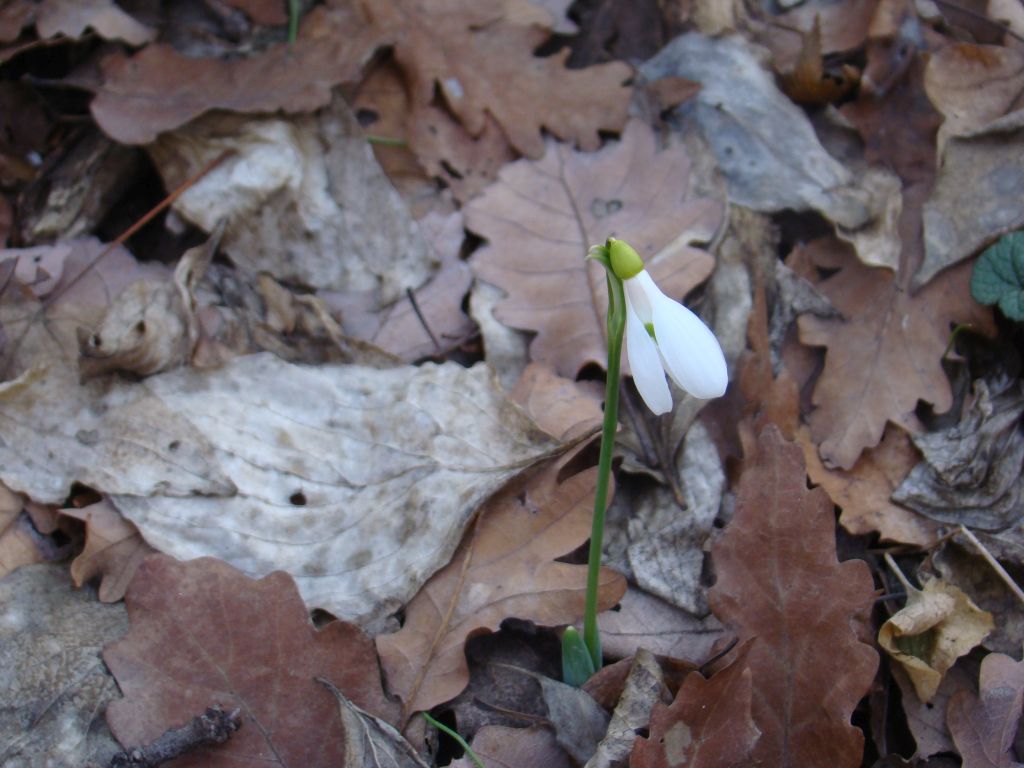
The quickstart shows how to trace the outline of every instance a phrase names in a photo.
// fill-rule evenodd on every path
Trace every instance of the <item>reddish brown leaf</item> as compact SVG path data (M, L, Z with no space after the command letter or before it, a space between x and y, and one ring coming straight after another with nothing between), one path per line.
M651 716L650 738L637 740L630 758L630 768L675 768L680 765L695 768L740 768L752 765L752 753L761 733L752 720L752 674L747 662L749 644L742 646L734 662L708 679L696 671L688 675L671 705L656 704Z
M355 704L375 715L392 721L396 710L383 694L372 642L355 625L338 621L316 631L291 577L280 571L254 581L221 561L207 557L183 563L161 554L146 559L127 592L126 603L132 626L126 637L106 648L103 657L126 697L111 704L106 715L114 735L124 746L146 745L169 728L182 725L211 705L242 709L243 727L224 745L200 749L175 763L180 767L287 766L297 768L336 768L344 763L345 741L336 701L328 690L314 681L317 676L330 680Z
M505 618L514 617L549 626L569 624L582 617L587 567L554 561L588 540L597 468L580 472L559 483L560 464L550 463L506 487L480 511L477 525L467 535L448 566L435 574L406 607L406 622L400 632L376 638L390 690L403 698L406 718L412 712L426 710L455 696L468 684L469 676L463 645L471 633L497 629ZM599 592L600 610L612 607L625 592L625 581L618 573L605 569Z
M987 655L982 663L979 678L979 696L963 690L951 697L947 711L947 722L957 748L963 759L963 768L1020 768L1023 764L1013 759L1012 750L1024 703L1024 662L1016 662L1010 656L995 653Z
M869 268L859 262L848 247L833 241L818 241L809 247L817 266L837 271L816 285L844 317L827 319L805 314L799 318L800 341L807 345L828 347L825 366L812 395L816 408L809 419L813 436L826 463L847 470L853 466L864 449L879 444L888 420L911 432L920 428L915 412L919 399L932 404L937 412L944 412L952 405L952 392L941 362L954 323L965 323L981 330L991 326L991 311L975 303L969 292L970 265L961 265L944 272L916 294L911 295L887 269Z
M756 637L748 656L753 688L753 718L762 735L754 750L754 761L775 768L818 766L853 768L860 765L864 735L849 723L854 708L872 682L878 661L876 652L857 638L852 623L870 608L874 595L872 580L864 561L836 562L833 507L823 489L808 490L800 447L785 441L773 425L762 432L757 449L741 477L735 513L723 536L711 548L718 580L708 595L713 613L742 640Z
M159 133L178 127L212 109L224 109L239 113L311 111L329 104L333 86L357 78L362 66L381 42L380 29L362 24L351 12L333 5L314 9L304 19L295 45L281 42L254 56L224 59L184 57L167 44L152 44L130 58L119 52L102 61L103 81L90 107L99 127L117 141L127 144L151 143Z
M488 114L495 119L512 145L528 157L539 158L545 150L541 129L592 152L600 145L599 130L619 131L625 125L631 88L624 84L631 75L631 67L619 61L576 70L567 69L568 48L548 57L536 57L533 52L550 36L546 28L518 15L527 4L495 0L372 0L363 0L365 13L394 39L395 59L404 72L415 104L424 107L432 103L437 89L471 135L478 136L485 129Z
M109 501L105 499L80 509L62 509L61 515L80 521L86 525L86 535L84 549L71 564L71 576L76 586L80 587L97 575L101 577L99 597L102 602L115 602L122 599L137 569L148 555L155 551L143 539L134 525L122 517Z
M564 145L552 143L538 162L523 160L503 168L496 183L466 208L467 226L487 238L491 243L472 257L475 274L510 294L495 308L495 317L509 326L538 333L530 347L531 357L573 380L584 364L606 364L605 339L607 292L603 269L584 258L590 245L601 243L611 234L628 240L648 262L648 271L668 295L680 298L709 275L715 263L711 256L688 245L709 240L718 228L723 208L716 200L692 197L689 188L690 161L680 145L658 152L655 136L647 125L635 120L628 125L621 141L593 154L579 153Z

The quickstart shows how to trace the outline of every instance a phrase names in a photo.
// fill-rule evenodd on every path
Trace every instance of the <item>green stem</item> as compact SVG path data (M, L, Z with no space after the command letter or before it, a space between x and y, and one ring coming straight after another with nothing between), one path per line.
M475 765L479 768L487 768L462 736L455 731L437 720L425 712L421 712L422 716L432 725L437 729L445 733L456 741L463 749Z
M289 0L289 19L288 40L289 46L294 45L297 38L299 20L301 9L299 0Z
M597 623L598 603L598 590L611 465L618 419L620 363L625 323L625 300L623 283L609 271L608 278L609 307L607 320L608 338L608 358L603 429L598 468L598 473L588 561L588 573L585 605L583 639L592 659L595 670L601 670L603 660Z

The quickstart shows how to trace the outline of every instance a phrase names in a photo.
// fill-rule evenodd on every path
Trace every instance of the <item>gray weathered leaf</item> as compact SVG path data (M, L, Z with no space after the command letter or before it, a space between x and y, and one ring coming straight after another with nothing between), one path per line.
M796 210L817 210L844 227L855 228L867 223L874 214L871 196L855 186L852 174L824 150L804 112L778 90L771 72L759 61L757 49L738 37L714 39L693 33L678 37L639 69L649 81L668 76L678 76L702 83L699 93L676 110L682 120L694 119L713 148L720 167L728 182L731 201L767 213L789 208Z
M124 605L99 604L93 589L74 590L64 566L39 564L24 567L0 581L0 765L12 768L39 766L66 768L85 765L89 760L105 764L118 749L101 716L108 701L117 697L117 686L101 660L100 651L105 644L122 636L129 627Z
M1004 530L1015 524L1020 518L1019 503L1024 485L1021 469L1024 462L1024 438L1019 429L1020 416L1024 411L1024 389L1012 382L997 383L995 393L983 379L974 384L974 397L965 406L959 422L944 430L910 436L924 457L892 494L893 500L934 520L990 531Z
M186 560L210 554L255 577L283 568L294 577L308 603L365 623L383 617L407 601L432 573L448 561L476 507L512 476L559 447L500 393L488 368L482 365L469 369L453 364L378 369L342 365L294 366L266 353L236 359L221 369L204 372L182 369L152 377L141 383L114 383L79 419L92 419L91 451L109 463L88 480L96 490L110 493L116 506L156 549ZM210 446L209 464L238 492L222 489L221 496L180 494L186 472L172 463L174 455L198 454L198 446ZM53 488L45 464L29 465L11 445L3 449L3 481L39 500ZM35 462L47 453L83 453L75 422L33 439ZM26 424L37 424L51 399L32 399L26 392L19 418ZM137 456L160 454L165 460L137 468ZM28 482L11 484L6 477L13 472ZM131 445L136 454L118 453L121 445ZM65 480L81 479L70 471Z
M704 543L710 533L720 505L725 478L717 452L706 430L699 422L694 422L686 436L681 456L680 482L687 508L682 510L667 488L659 486L650 489L636 500L633 515L627 522L628 547L627 554L636 583L645 590L693 614L703 615L708 613L704 586L700 583L704 560Z

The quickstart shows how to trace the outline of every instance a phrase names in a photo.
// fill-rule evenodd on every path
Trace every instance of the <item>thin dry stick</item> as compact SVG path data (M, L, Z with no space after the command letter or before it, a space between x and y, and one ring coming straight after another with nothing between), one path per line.
M987 549L968 528L961 524L958 530L971 542L986 561L996 572L1021 603L1024 604L1024 593L1009 574Z
M416 316L433 343L437 351L441 352L442 348L438 340L432 331L420 309L414 294L411 288L407 288L406 291L408 299Z
M57 289L42 302L42 307L47 308L75 284L99 262L117 247L122 244L161 212L172 204L185 192L217 167L228 157L233 154L233 150L227 150L212 161L204 166L194 175L185 181L158 204L107 246L104 250L87 264L81 271L65 284Z

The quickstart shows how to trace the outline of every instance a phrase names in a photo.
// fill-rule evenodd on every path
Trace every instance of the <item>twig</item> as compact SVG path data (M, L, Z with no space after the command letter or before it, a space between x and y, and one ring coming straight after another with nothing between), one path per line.
M143 216L113 241L98 255L87 263L83 269L65 284L59 287L42 302L43 309L51 306L55 301L72 287L101 260L138 231L162 211L174 203L180 196L217 167L229 156L234 153L231 149L223 153L202 168L194 175L185 181L151 210Z
M184 754L200 746L225 743L241 726L240 708L228 713L218 706L207 708L203 715L194 717L188 724L179 728L168 730L149 745L127 750L114 755L110 763L110 768L155 768L161 764Z
M411 288L407 288L406 293L413 310L422 326L430 338L434 345L436 350L441 351L441 346L428 324L419 307L416 299L414 293Z
M1021 603L1024 604L1024 593L1011 576L969 529L961 524L958 530L972 543L979 553L996 572Z

